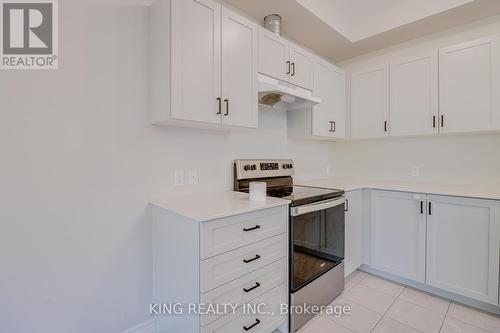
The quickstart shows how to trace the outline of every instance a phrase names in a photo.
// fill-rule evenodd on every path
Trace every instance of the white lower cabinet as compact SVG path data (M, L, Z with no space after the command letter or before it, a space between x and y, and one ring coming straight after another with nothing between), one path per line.
M477 301L497 306L499 305L500 241L500 201L388 191L371 190L369 230L370 254L370 266L374 269L417 282Z
M360 267L362 263L363 253L363 190L360 189L346 193L346 205L345 228L345 276L347 276Z
M425 196L408 193L381 191L372 191L371 198L371 222L370 229L371 251L371 265L376 269L419 282L425 282L425 253L426 231L426 218L424 206Z
M427 284L432 286L494 305L498 305L500 238L500 203L492 201L440 196L429 196L430 211L428 216L427 237Z
M186 310L188 305L202 305L214 307L218 312L196 313L187 310L183 314L157 316L157 333L181 332L186 333L236 333L240 332L271 333L277 328L284 329L288 324L286 316L282 315L280 310L281 304L288 305L288 203L280 206L203 222L195 221L158 206L153 206L154 254L154 304L183 304ZM237 309L233 312L229 306L223 312L225 304L230 304ZM274 315L267 314L272 311Z
M287 320L287 316L281 313L281 304L288 304L288 289L286 283L277 287L238 309L235 314L226 316L200 329L202 333L244 333L248 332L257 333L270 333L283 322Z

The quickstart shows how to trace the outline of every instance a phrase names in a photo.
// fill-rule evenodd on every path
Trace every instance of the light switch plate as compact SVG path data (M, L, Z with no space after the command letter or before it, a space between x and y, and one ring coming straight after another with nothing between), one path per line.
M185 175L185 174L183 170L176 170L174 174L174 186L183 186L185 183L185 179L184 181Z
M199 184L198 183L198 174L196 170L190 170L188 173L188 184L193 185Z
M418 166L414 166L413 168L412 166L411 173L412 177L419 177L419 168Z

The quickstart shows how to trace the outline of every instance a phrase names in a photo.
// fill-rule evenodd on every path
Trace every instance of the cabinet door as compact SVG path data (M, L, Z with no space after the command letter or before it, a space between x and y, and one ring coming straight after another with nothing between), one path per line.
M425 259L426 229L425 196L417 194L381 191L372 191L370 236L371 250L371 266L382 271L423 283L425 282Z
M289 51L289 42L264 28L259 27L259 65L258 63L260 73L270 76L283 81L288 81L290 72Z
M391 62L390 69L390 116L391 136L405 136L431 134L438 132L438 59L437 51L427 54L415 57L407 58Z
M313 95L321 100L321 103L313 107L312 120L312 135L317 136L344 139L346 136L346 76L345 72L323 60L317 59L314 64L314 76Z
M257 128L258 126L258 107L257 54L258 26L253 22L224 7L222 10L222 84L223 108L222 112L223 116L222 120L223 124Z
M500 62L499 37L495 36L464 43L439 50L440 100L440 115L442 119L440 131L444 133L471 132L498 128L500 112L499 95L499 68Z
M314 55L307 51L295 45L290 43L290 59L291 63L290 74L290 82L298 86L311 90L313 89L314 56Z
M442 196L430 196L431 209L428 218L427 243L427 284L439 288L494 305L498 305L498 297L500 241L500 203L492 201Z
M218 99L221 95L221 44L220 40L221 32L221 6L217 1L209 0L172 0L171 7L171 79L172 83L171 96L171 115L172 119L189 120L210 123L220 123L222 116L218 114L219 104Z
M371 138L375 138L388 136L389 132L389 66L385 64L366 69L352 72L351 75L351 137L354 139Z
M363 191L361 190L351 191L346 193L346 205L345 228L345 275L347 276L360 267L362 263L363 247Z

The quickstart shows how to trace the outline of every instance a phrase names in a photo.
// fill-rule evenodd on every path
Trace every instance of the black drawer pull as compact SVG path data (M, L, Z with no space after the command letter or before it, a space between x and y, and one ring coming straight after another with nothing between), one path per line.
M253 287L248 289L244 288L243 287L244 292L248 293L249 292L261 286L261 284L257 282Z
M256 255L254 258L246 260L245 258L243 261L245 263L250 263L261 258L260 255Z
M250 228L244 228L243 231L247 232L257 230L261 228L261 226L259 225L254 226L256 227Z
M260 324L261 321L258 319L256 319L256 322L252 325L248 327L245 326L243 327L245 331L249 331L250 330L259 324Z

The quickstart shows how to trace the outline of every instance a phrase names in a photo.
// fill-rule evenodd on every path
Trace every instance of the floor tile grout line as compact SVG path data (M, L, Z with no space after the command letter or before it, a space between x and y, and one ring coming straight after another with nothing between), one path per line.
M405 299L401 298L401 301L412 304L424 309L437 313L439 313L439 311L432 309L426 307L420 304L415 301L409 299ZM442 298L444 300L448 302L447 309L444 313L445 317L446 316L448 309L451 303L451 300ZM430 295L432 296L430 297L436 297L434 296Z
M478 326L469 322L467 322L461 319L462 318L457 318L452 316L448 316L449 309L446 314L445 319L449 317L450 319L455 320L467 325L475 327L490 333L495 333L494 331L490 331L489 329ZM470 309L476 312L477 310L473 309ZM454 302L450 302L450 308L452 303ZM454 303L461 305L460 303ZM488 314L487 312L486 314Z
M451 306L451 300L450 303L448 305L447 310L445 314L442 322L441 325L439 332L441 332L443 328L444 324L444 323L446 320L449 310Z
M391 304L383 314L382 316L372 329L370 332L373 332L375 329L379 324L386 316L389 310L391 309L395 302L396 302L407 287L405 286L403 286L403 288L397 296L396 296Z
M399 297L402 291L399 293L397 294L399 295L390 294L381 290L374 288L371 286L364 284L362 285L371 289L392 297ZM364 277L372 276L383 281L392 283L399 286L403 287L403 290L407 288L407 286L401 284L388 280L378 277L374 275L368 274L369 275Z
M351 303L353 303L360 307L364 308L364 309L374 313L380 314L382 314L356 302L349 299L345 299ZM322 313L322 317L323 316L329 320L336 323L345 328L355 333L355 331L339 322L335 321L334 319L330 318L330 315L323 315ZM344 305L349 305L350 307L350 304L346 304ZM339 297L341 297L340 295ZM383 318L383 315L382 316Z
M415 303L405 299L399 299L403 302L408 303L412 305L414 305L422 309L432 312L436 314L438 314L443 315L437 311L428 308L420 304ZM451 305L451 302L450 303Z

